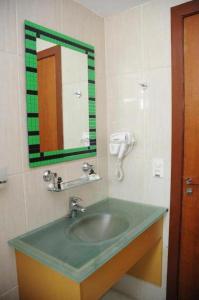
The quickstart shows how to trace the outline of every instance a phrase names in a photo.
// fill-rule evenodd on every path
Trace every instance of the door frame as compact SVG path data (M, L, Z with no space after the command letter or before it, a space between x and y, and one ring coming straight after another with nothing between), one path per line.
M179 273L180 243L181 228L182 208L182 191L183 165L184 143L184 46L183 48L184 40L184 18L195 14L199 13L199 0L194 0L171 8L171 39L172 61L172 156L171 179L171 195L170 214L169 237L168 271L167 276L167 300L171 300L178 299Z

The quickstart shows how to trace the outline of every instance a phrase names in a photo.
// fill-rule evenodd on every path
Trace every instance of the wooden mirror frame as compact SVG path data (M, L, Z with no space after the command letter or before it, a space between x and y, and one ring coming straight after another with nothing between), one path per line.
M27 114L28 145L29 151L29 167L37 167L52 164L84 158L96 156L96 117L95 94L95 54L94 47L90 45L39 25L26 20L25 23L25 56L26 78L26 92ZM55 151L48 151L44 152L40 151L40 135L39 120L38 97L38 84L37 63L36 40L38 38L73 50L87 55L88 59L88 94L89 116L89 146L85 146L77 148L57 150Z

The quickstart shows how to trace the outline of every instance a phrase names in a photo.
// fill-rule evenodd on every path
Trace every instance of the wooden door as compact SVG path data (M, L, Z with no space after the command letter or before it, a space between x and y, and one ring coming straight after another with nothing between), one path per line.
M171 8L172 74L172 158L171 181L171 195L170 216L169 239L168 271L167 280L167 300L180 300L184 299L191 300L199 299L198 292L199 281L198 272L199 265L198 256L198 205L199 199L198 174L198 136L199 128L198 124L199 100L197 104L198 95L199 77L198 55L199 51L198 39L199 33L198 17L199 11L199 0L187 2ZM187 178L191 178L192 180L185 181ZM187 191L187 187L193 189Z
M63 137L62 96L61 71L61 50L60 46L56 46L37 52L38 70L38 84L39 118L40 142L40 152L63 149Z
M183 159L184 163L183 174L182 214L181 235L180 265L179 267L179 300L195 300L199 299L199 14L198 14L184 18L184 97L185 101L184 114L184 155Z

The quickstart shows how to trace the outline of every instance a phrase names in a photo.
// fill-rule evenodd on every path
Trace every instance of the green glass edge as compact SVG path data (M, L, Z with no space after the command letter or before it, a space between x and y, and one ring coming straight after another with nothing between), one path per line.
M36 33L27 29L25 29L25 34L27 34L36 38Z
M31 95L27 95L26 99L27 105L27 112L30 113L38 113L38 96Z
M65 154L72 153L74 152L74 148L72 149L65 149L53 151L45 152L44 155L46 157L53 155ZM88 147L83 147L75 148L75 150L79 152L80 151L95 150L96 148L96 146L90 146Z
M37 162L30 162L30 167L38 167L48 165L60 163L68 161L71 161L79 159L87 158L96 156L96 152L91 152L93 153L88 153L77 155L72 156L68 157L53 159Z
M89 59L88 57L88 65L91 67L95 67L95 61L93 59Z

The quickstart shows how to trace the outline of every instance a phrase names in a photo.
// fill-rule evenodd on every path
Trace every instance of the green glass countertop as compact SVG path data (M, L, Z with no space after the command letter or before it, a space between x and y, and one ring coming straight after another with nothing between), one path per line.
M132 202L111 198L107 198L88 207L87 208L86 212L73 219L67 218L62 218L48 224L9 241L10 246L11 245L17 250L50 267L77 282L81 282L114 256L165 214L167 210L166 208ZM79 240L71 239L68 234L68 229L77 221L90 215L96 214L97 213L105 213L116 214L125 218L129 224L128 228L121 234L113 239L97 243L90 243L82 242Z

